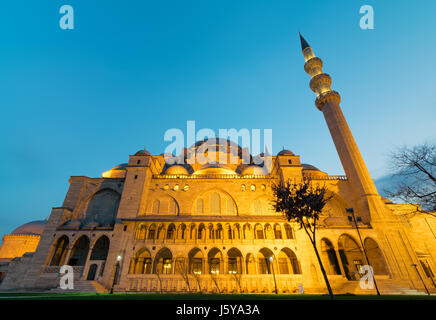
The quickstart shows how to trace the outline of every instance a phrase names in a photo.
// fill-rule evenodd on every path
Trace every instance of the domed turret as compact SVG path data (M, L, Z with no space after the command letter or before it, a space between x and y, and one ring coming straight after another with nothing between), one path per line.
M291 151L286 149L285 149L283 150L282 150L276 155L281 156L287 155L292 156L296 155Z

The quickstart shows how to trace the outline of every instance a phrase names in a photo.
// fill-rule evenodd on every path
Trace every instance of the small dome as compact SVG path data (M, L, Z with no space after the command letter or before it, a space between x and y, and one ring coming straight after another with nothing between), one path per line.
M41 235L47 222L46 220L40 220L38 221L33 221L22 225L14 230L11 234L20 235Z
M251 165L247 167L242 171L242 175L266 175L267 173L264 167L262 167L254 165Z
M143 156L150 155L152 154L145 149L142 149L138 151L135 153L135 157L136 156L140 155L138 156L145 155Z
M281 156L286 155L290 156L294 156L295 155L292 151L284 149L284 150L281 151L276 155Z
M118 165L109 170L102 173L102 177L105 178L124 178L126 175L127 170L126 167L128 165L127 163L123 163L123 164Z
M167 175L188 175L188 173L187 169L180 165L174 165L170 167L165 171L166 176Z
M123 163L123 164L118 165L112 168L111 170L122 170L126 171L126 166L128 165L127 163Z
M312 165L308 164L302 164L303 168L303 170L312 170L321 171L318 168Z

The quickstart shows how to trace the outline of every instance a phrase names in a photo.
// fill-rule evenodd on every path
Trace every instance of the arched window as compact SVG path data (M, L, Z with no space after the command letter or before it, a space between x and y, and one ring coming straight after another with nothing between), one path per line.
M222 225L220 224L218 224L216 230L215 230L216 232L215 239L222 239L223 231Z
M222 255L220 250L216 248L214 248L209 251L208 255L209 273L215 275L220 274L221 272L221 267Z
M156 225L154 224L152 224L149 229L148 235L148 239L150 240L154 240L156 236Z
M141 240L145 239L146 231L146 226L145 224L141 224L137 227L136 232L135 239L137 240Z
M261 240L263 240L265 238L264 235L264 231L261 225L260 224L256 224L255 228L254 232L255 230L255 235L256 239Z
M212 224L209 224L208 227L209 234L209 238L210 240L214 239L214 229Z
M172 272L172 255L171 251L167 248L162 248L156 255L156 256L153 269L154 273L159 274L171 274Z
M204 212L204 200L202 199L197 199L196 204L196 210L197 214L203 214Z
M183 222L179 227L178 239L184 240L186 236L186 226Z
M192 274L202 274L203 272L203 255L200 249L196 248L194 248L189 252L188 256L189 262L189 268L188 272Z
M235 208L234 203L232 199L228 199L226 200L227 208L227 214L229 214L233 215L235 212Z
M279 224L275 224L274 227L274 235L275 239L282 239L282 232L281 228Z
M198 234L197 239L204 239L204 237L205 229L204 224L200 224L199 228L198 229Z
M213 214L221 214L221 198L219 194L215 192L210 194L210 213Z
M237 249L236 248L232 248L227 252L228 258L228 272L231 274L241 274L242 272L242 256L241 252Z
M167 232L167 239L172 239L174 238L175 228L174 224L170 224L168 227Z
M288 224L285 224L284 226L287 240L288 239L294 239L294 236L293 231L290 225Z
M147 274L151 273L151 269L152 261L150 252L145 248L141 248L143 249L138 250L131 262L131 266L129 272L131 274Z
M152 209L152 213L155 214L159 214L160 208L160 200L156 200L153 202Z

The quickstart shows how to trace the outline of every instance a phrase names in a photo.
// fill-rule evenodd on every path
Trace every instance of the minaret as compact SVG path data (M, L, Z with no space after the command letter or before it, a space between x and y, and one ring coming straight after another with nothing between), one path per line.
M300 33L302 52L306 62L304 66L305 71L311 76L310 87L312 91L316 93L317 97L315 101L316 107L323 113L346 175L354 191L358 196L356 209L361 211L355 214L362 216L367 223L373 219L381 218L383 210L383 205L374 183L369 173L343 114L340 107L340 96L338 92L331 90L331 77L327 74L322 72L323 63L321 59L315 56L312 49Z

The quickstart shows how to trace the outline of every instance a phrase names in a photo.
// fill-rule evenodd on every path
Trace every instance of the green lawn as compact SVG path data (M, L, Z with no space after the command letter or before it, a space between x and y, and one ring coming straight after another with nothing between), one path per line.
M282 294L278 295L270 294L175 294L143 293L116 293L112 294L104 293L36 293L28 292L26 293L0 293L0 301L11 300L329 300L329 295L314 295L306 294L302 295L294 294ZM336 295L335 300L436 300L436 295L429 296L427 295L384 295L380 296L372 295Z

